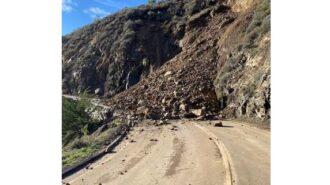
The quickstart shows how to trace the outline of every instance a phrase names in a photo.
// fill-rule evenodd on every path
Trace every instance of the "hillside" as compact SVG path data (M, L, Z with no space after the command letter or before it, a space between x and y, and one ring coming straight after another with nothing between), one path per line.
M224 1L212 0L168 0L158 4L141 6L133 9L127 9L98 21L63 37L62 75L63 87L63 93L76 95L85 90L92 94L101 98L110 106L112 114L124 118L136 116L155 119L167 119L188 118L209 119L218 117L241 119L260 122L268 122L270 118L270 9L268 0L253 1L249 0Z

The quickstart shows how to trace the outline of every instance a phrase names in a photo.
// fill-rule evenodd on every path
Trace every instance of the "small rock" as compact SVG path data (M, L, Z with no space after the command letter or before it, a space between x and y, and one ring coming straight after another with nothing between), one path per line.
M199 121L201 120L204 120L205 118L205 116L200 116L195 119Z
M178 130L176 126L174 126L169 130L176 131Z
M145 100L139 100L138 103L138 105L144 105L146 103Z
M164 77L171 75L173 73L171 71L167 71L164 75Z
M187 110L187 108L186 104L181 104L179 107L180 110L185 111Z
M162 104L165 104L166 103L166 99L165 96L162 100Z
M131 139L130 142L130 143L137 142L135 140Z
M160 120L157 125L158 126L167 124L169 123L165 120Z
M222 127L223 125L221 121L214 123L214 126L217 127Z
M94 93L97 94L99 94L101 90L102 89L98 88L96 89L95 89Z
M124 174L122 171L118 173L121 175L125 175Z

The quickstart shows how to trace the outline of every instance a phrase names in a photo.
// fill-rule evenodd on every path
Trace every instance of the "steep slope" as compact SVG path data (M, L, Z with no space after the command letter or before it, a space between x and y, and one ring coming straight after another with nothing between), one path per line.
M234 1L202 0L185 1L171 0L156 5L142 6L135 9L125 10L86 27L63 38L63 92L73 94L88 89L90 93L96 93L107 101L115 116L127 117L138 116L155 119L160 119L186 117L210 118L219 115L223 117L245 119L256 121L268 121L270 117L270 18L269 0L261 0L256 2L249 0Z
M255 2L248 0L234 2L232 7L234 12L239 15L235 21L229 26L226 31L221 37L218 44L219 63L217 77L214 84L223 115L227 117L232 117L254 121L270 121L270 0L262 0Z
M188 3L190 1L179 1L171 0L155 5L149 5L143 6L133 9L127 9L78 30L69 35L63 37L63 89L64 93L74 94L87 89L91 92L109 97L128 88L136 83L142 78L159 67L166 61L172 58L181 51L179 42L185 33L185 24L189 15L215 4L215 2L202 1L198 0Z

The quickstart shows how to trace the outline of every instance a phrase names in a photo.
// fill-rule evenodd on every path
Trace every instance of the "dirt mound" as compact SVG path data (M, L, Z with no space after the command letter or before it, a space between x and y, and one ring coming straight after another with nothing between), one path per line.
M217 53L218 48L217 43L218 39L224 31L229 22L234 20L234 16L229 13L219 13L215 17L208 16L203 20L207 23L203 28L195 22L193 27L187 27L188 31L182 41L182 52L177 55L157 70L131 88L117 95L108 101L108 105L113 107L113 109L120 109L134 112L136 114L141 114L149 118L151 113L157 115L150 117L164 118L193 117L210 115L219 112L219 103L217 99L213 83L215 79L217 71L217 65L219 57ZM193 112L200 109L204 110L199 114Z

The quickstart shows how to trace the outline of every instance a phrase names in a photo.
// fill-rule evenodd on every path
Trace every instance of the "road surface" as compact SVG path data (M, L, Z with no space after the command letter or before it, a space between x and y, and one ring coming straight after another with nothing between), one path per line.
M96 98L92 98L91 101L91 103L95 106L101 107L105 109L110 109L110 107L105 105L101 103L100 104L101 100ZM62 96L66 98L71 99L76 101L80 99L79 96L69 95L63 94Z
M112 153L106 155L86 168L64 179L62 183L68 183L71 185L92 185L96 184L109 185L206 185L270 185L270 132L238 123L227 121L223 122L225 127L214 127L202 121L196 122L195 121L181 121L172 121L170 125L154 126L150 126L146 123L141 124L128 134L128 138L121 142Z

